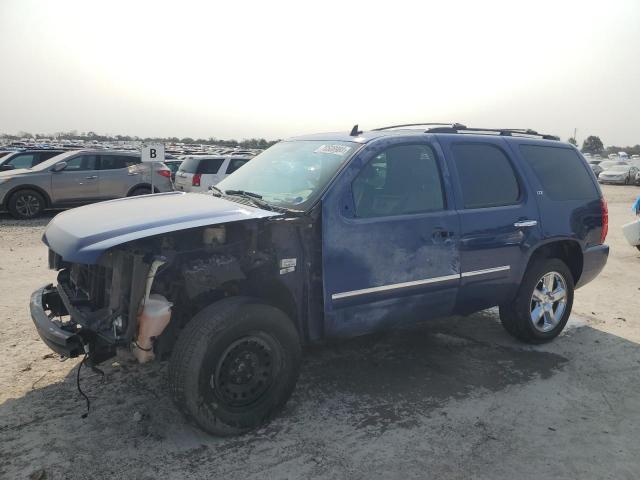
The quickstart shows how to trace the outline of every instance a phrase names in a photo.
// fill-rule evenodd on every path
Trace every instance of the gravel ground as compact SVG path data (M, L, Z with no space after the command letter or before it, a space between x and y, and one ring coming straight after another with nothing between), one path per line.
M241 437L226 439L209 437L187 422L165 395L166 364L138 366L125 359L105 366L105 377L83 370L83 385L92 400L91 414L83 420L86 405L75 389L76 360L60 362L39 339L28 314L29 294L55 275L46 268L46 249L39 240L50 217L22 223L0 214L0 351L6 352L0 372L0 478L94 479L297 478L464 478L511 479L637 478L640 473L639 425L640 411L640 319L637 314L640 303L640 253L623 242L620 227L633 218L629 210L639 188L607 186L603 188L609 203L611 256L602 276L576 293L573 316L565 333L551 344L533 348L515 342L501 329L495 310L430 322L414 329L365 337L305 352L300 382L284 413L264 428Z

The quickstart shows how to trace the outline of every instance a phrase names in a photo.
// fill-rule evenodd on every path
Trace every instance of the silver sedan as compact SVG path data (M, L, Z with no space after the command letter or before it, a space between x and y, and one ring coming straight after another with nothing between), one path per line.
M605 170L598 176L598 180L600 183L621 184L627 184L635 183L638 170L636 167L628 164L616 164Z

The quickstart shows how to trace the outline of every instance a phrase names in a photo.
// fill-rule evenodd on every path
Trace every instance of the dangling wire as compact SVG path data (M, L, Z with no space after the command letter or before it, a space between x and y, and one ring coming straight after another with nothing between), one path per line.
M80 394L85 398L86 402L87 409L86 413L82 414L80 418L87 418L90 410L90 400L88 396L82 391L80 383L80 374L82 367L85 363L88 357L88 353L85 353L84 357L80 363L78 364L76 381L77 379L77 389Z

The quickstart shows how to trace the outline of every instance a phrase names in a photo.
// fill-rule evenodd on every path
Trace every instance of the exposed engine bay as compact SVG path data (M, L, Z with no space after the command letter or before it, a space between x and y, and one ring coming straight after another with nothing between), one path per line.
M44 306L57 326L77 337L82 347L69 351L69 357L87 353L92 364L97 364L115 355L117 348L123 347L148 351L149 341L156 356L162 357L169 353L182 327L202 308L226 297L242 295L264 298L276 304L294 319L307 315L307 305L302 300L308 297L309 283L315 280L321 296L321 275L309 275L316 268L320 268L320 241L301 240L301 235L319 238L316 230L318 222L306 216L231 223L178 231L133 241L110 249L93 265L66 262L51 249L49 255L49 267L58 271L57 295L52 291L43 295ZM144 339L145 347L139 344L141 331L155 331L139 326L145 304L151 297L163 299L171 306L170 319L157 335L150 339ZM137 355L139 360L154 357L143 354Z

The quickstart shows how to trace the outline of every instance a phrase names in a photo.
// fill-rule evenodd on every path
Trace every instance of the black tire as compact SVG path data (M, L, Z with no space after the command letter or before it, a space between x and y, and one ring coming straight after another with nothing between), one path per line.
M297 331L292 322L281 310L245 297L235 297L217 302L200 311L184 328L174 348L169 368L169 385L175 401L180 408L203 429L212 434L224 436L240 434L260 426L283 408L293 391L299 374L301 347Z
M532 261L525 274L515 299L511 303L500 305L500 317L502 324L507 332L516 338L526 343L537 344L548 342L558 336L566 325L571 312L574 295L574 280L571 272L565 263L559 259L542 257ZM554 272L561 276L565 284L566 300L563 313L555 326L547 331L541 331L542 327L539 322L537 328L531 317L534 305L532 297L535 289L539 286L544 275ZM559 304L553 303L554 308L558 308ZM544 323L544 317L539 321Z
M7 205L9 213L16 219L29 219L34 218L41 214L46 205L44 197L37 191L29 189L20 190L12 194Z
M131 196L138 196L151 194L151 189L148 187L137 187L128 195Z
M640 252L640 245L636 245L636 247Z

